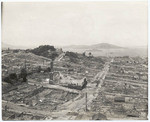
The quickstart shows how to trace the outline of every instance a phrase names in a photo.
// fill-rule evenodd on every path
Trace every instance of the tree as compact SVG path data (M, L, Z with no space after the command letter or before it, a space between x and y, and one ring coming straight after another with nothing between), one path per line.
M58 56L57 52L53 52L50 57L53 61L54 61L57 56L58 58Z
M85 56L86 56L85 53L84 51L82 55Z
M27 72L25 68L22 68L21 71L20 75L22 79L23 77L23 82L26 82L27 81L26 76L27 78Z
M42 69L40 65L38 68L38 72L41 72Z
M91 56L92 58L92 53L91 52L88 53L90 58Z

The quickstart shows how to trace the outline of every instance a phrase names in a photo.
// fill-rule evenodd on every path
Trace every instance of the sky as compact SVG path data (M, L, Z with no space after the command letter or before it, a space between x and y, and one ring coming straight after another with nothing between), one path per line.
M148 41L148 5L146 1L140 2L135 2L131 1L125 2L79 2L56 2L51 2L7 2L3 2L2 19L2 42L8 44L19 46L30 46L45 45L45 44L57 46L78 45L89 45L101 43L108 43L113 44L124 47L137 46L143 46L147 45Z

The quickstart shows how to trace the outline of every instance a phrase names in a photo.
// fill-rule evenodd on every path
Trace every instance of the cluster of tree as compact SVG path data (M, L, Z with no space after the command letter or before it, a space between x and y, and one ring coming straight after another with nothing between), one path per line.
M47 50L53 51L57 50L53 47L55 46L46 45L42 45L38 47L30 50L32 52L36 54L38 54L42 52L49 51Z
M83 52L82 55L90 58L93 57L92 53L90 51L86 56L86 52Z
M20 51L16 49L12 51L14 52L12 53L18 53Z
M26 82L27 81L26 76L27 78L27 72L25 68L22 68L21 71L20 76L18 77L23 78L23 82Z
M74 63L77 63L79 58L77 53L67 51L65 54L65 56L69 57L70 61Z
M65 56L71 57L74 58L78 58L78 57L77 53L67 51L65 54Z
M49 58L54 59L60 54L57 53L55 48L54 47L54 46L47 45L43 45L36 48L32 49L25 50L27 51L25 52L30 52L40 56L43 56Z
M20 74L17 75L16 73L12 73L7 76L8 77L3 78L3 82L4 81L8 83L14 84L17 83L21 78L22 80L22 82L26 82L27 81L26 77L27 79L27 72L25 68L21 69L21 70Z

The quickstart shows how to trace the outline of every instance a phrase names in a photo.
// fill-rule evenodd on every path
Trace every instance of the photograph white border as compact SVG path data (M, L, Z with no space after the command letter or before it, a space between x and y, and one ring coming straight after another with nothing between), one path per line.
M1 0L1 2L90 2L88 1L94 2L99 1L97 2L104 1L111 2L116 1L125 2L129 1L127 2L146 1L148 2L148 120L112 120L110 121L124 122L136 122L134 121L146 122L150 120L150 113L149 115L150 111L149 113L150 107L150 99L149 101L150 95L150 88L149 90L150 84L149 82L150 78L150 72L149 74L150 70L149 68L150 66L149 67L150 61L150 51L149 47L150 43L150 22L149 24L150 16L150 0ZM1 90L0 97L1 98L0 107L1 111L0 112L1 117L0 121L4 121L2 119L2 90L1 92L2 88L2 84L0 82L0 92ZM0 72L1 81L2 83L2 76L1 78L2 71L0 67L0 70L1 74ZM63 121L67 121L65 120L52 120L58 122ZM2 43L2 35L0 32L0 38L1 36L0 40ZM75 121L77 120L66 120L69 122ZM102 122L107 122L107 120L100 120ZM31 122L41 122L39 121L34 121L34 120ZM2 50L1 44L0 42L0 47ZM79 121L84 121L84 122L87 120L81 120ZM0 65L2 64L1 60L0 61ZM1 8L0 10L0 16L1 14ZM1 52L0 54L0 59L1 59ZM0 29L2 26L3 25L0 25ZM1 30L0 30L1 33L3 31ZM94 120L90 121L93 122L94 122ZM23 121L19 121L17 122L21 122ZM0 21L1 23L1 18ZM10 120L9 122L11 122ZM109 121L111 120L108 120Z

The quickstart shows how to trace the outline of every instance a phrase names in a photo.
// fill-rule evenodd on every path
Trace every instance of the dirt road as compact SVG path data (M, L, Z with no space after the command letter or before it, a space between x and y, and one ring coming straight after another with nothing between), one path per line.
M87 92L87 106L91 106L90 105L93 99L95 99L97 96L102 84L103 84L105 77L109 69L110 62L107 62L104 67L102 71L97 74L94 78L95 81L95 79L99 81L98 85L95 85L94 87L90 82L88 85L89 86L93 86L92 88L87 88L83 90L82 91L80 95L77 97L79 98L73 101L70 101L66 103L61 106L63 108L61 109L67 110L65 109L77 112L82 111L86 110L85 109L85 105L86 107L85 102L86 104L85 99L85 95ZM112 60L113 62L113 59Z

